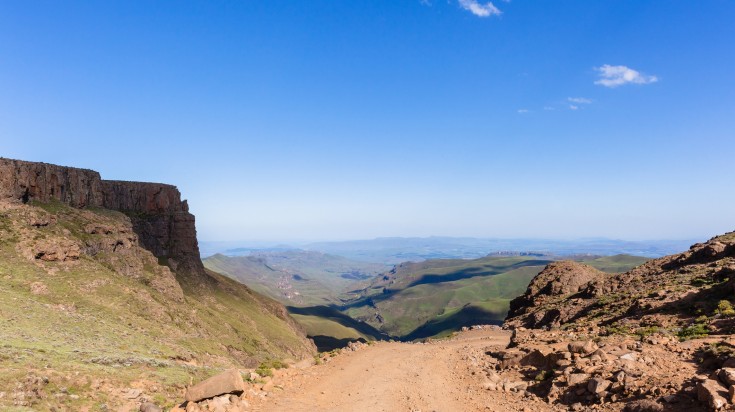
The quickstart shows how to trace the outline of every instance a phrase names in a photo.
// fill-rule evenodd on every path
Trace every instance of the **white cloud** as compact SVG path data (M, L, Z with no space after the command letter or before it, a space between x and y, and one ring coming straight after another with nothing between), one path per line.
M481 4L478 0L459 0L459 3L462 8L470 12L479 17L488 17L494 15L499 15L503 13L500 10L490 2L486 2L485 4Z
M645 84L657 82L658 78L655 76L643 74L626 66L612 66L607 64L595 69L599 72L600 79L594 82L596 84L611 88L614 88L622 85L631 83L636 84Z
M579 108L578 106L574 105L569 105L569 109L572 110L578 110Z
M577 97L569 97L567 100L572 103L579 104L591 104L592 102L592 100L587 98Z
M546 106L542 109L546 111L551 111L555 110L555 108L551 106Z
M516 111L518 112L516 113L523 114L527 113L530 111L527 109L520 109Z

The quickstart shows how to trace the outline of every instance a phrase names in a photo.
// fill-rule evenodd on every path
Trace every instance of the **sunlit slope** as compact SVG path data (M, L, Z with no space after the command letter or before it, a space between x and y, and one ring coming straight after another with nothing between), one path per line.
M288 305L307 306L330 304L340 302L337 298L340 294L361 284L390 267L384 265L350 260L343 257L309 251L292 250L273 252L261 252L245 256L227 256L218 254L203 260L205 267L226 275Z
M133 380L147 379L162 383L148 393L160 397L160 404L172 406L181 386L211 374L219 368L231 366L253 367L267 359L298 359L312 355L314 349L280 303L256 293L239 283L210 271L190 283L182 283L148 251L139 247L128 217L121 213L102 209L78 210L57 203L32 206L0 204L0 339L4 345L0 358L0 392L13 393L16 384L35 374L46 376L54 387L65 387L78 398L63 396L44 401L53 403L33 406L44 410L53 404L66 410L81 410L105 403L112 407L124 401L104 391L92 390L93 382L105 381L117 388L126 388ZM9 396L0 400L0 410L5 401L14 402ZM181 279L196 279L192 275Z
M443 259L412 263L404 263L378 277L355 298L345 303L341 308L343 312L356 319L361 320L393 336L409 339L413 339L445 334L465 326L480 324L501 324L508 311L510 300L522 294L532 278L555 258L536 256L520 256L504 257L492 256L473 260ZM646 259L630 256L617 256L595 259L587 258L586 263L614 273L639 265Z

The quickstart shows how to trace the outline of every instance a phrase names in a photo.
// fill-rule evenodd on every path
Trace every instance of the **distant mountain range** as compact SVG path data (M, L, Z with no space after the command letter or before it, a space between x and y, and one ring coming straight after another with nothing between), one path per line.
M362 240L288 244L244 242L201 242L202 257L206 257L219 253L231 256L239 256L259 252L278 252L297 249L321 252L326 254L342 256L353 260L386 264L396 264L408 261L421 261L429 259L477 259L491 254L502 255L512 255L521 252L527 252L543 255L567 256L574 255L589 255L604 256L625 254L655 258L685 250L693 243L702 239L633 241L598 238L591 238L571 240L533 239L468 238L462 237L430 237L424 238L402 237L389 237L367 240Z

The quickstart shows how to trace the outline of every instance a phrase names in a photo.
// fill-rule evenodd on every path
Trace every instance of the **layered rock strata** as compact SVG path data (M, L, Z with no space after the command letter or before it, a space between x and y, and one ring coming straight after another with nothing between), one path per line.
M0 200L25 203L36 202L47 203L57 201L76 208L98 207L125 212L129 217L142 245L178 272L203 273L204 269L200 260L194 217L189 211L186 200L182 201L180 193L175 186L157 183L102 180L100 174L95 171L49 164L0 158Z

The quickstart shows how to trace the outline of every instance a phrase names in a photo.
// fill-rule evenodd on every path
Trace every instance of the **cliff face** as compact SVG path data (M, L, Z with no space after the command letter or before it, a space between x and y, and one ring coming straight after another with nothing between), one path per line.
M157 257L167 259L168 265L178 272L189 272L202 273L204 268L201 262L196 234L195 217L189 212L187 202L181 200L181 194L175 186L165 184L102 180L103 207L124 212L130 216L134 229L144 247L149 250Z
M195 218L188 210L187 201L182 201L180 193L175 186L155 183L115 181L102 180L99 173L94 171L48 164L0 158L0 200L27 203L34 201L46 203L55 200L76 208L99 207L120 211L129 215L135 231L144 247L153 253L156 257L166 259L170 267L178 272L203 273L204 269L200 259L198 244L196 237Z
M26 203L33 200L47 203L53 199L58 200L73 207L102 206L101 179L99 173L89 170L39 163L0 158L0 200L15 201Z

